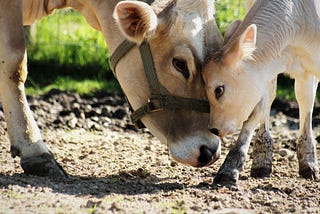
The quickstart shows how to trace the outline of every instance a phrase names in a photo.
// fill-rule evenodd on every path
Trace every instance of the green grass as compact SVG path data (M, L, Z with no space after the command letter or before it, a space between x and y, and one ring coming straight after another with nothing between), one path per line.
M295 100L295 96L293 87L283 87L283 86L278 84L277 91L277 97L282 99L291 100Z
M110 70L108 63L106 63L109 55L103 36L100 32L95 30L90 26L88 24L82 15L70 9L68 10L59 10L53 15L44 18L40 21L30 28L28 51L29 59L33 61L33 63L37 62L46 63L53 63L61 65L77 66L81 67L94 66L99 70Z
M70 91L74 91L82 95L84 94L91 95L95 92L100 91L116 92L120 91L120 87L116 81L104 81L97 79L89 79L79 80L66 76L59 76L51 83L45 86L41 87L34 82L35 81L30 80L29 83L28 87L26 87L26 93L30 95L35 94L44 94L48 92L53 89L57 89Z
M277 97L284 99L291 100L295 100L294 85L294 80L287 76L288 75L281 74L278 76L277 83Z
M88 24L83 16L77 12L69 9L57 11L55 14L44 18L33 26L26 30L30 32L27 34L28 66L29 73L26 85L26 90L27 94L43 94L54 88L74 91L80 94L91 94L97 91L107 91L111 92L120 91L120 87L113 76L108 63L109 53L102 34L94 29Z

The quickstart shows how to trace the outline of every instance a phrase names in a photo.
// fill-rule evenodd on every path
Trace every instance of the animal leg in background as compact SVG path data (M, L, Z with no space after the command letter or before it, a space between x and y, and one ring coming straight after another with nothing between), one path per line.
M298 140L297 145L297 153L299 164L299 173L301 177L309 179L316 179L320 176L318 174L319 168L316 155L316 145L313 137L312 128L312 115L315 97L318 81L314 76L310 75L306 75L295 79L295 92L297 101L299 105L300 131Z
M272 171L273 149L273 141L269 130L269 126L270 112L272 103L276 96L277 79L276 78L270 83L269 90L269 104L266 109L264 109L265 114L264 119L260 124L258 131L254 139L253 144L253 150L252 154L253 160L251 168L251 177L265 177L270 175Z
M22 0L0 0L0 13L2 17L0 20L0 34L1 38L0 43L0 95L7 125L8 133L11 145L11 153L12 157L21 156L21 166L27 174L60 176L66 174L56 162L53 156L42 140L41 135L27 102L24 87L27 75L27 56L25 50L25 45L22 15Z

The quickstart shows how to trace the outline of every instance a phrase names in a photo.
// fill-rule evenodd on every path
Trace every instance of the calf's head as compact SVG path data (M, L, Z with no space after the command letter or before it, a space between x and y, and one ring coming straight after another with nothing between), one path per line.
M114 17L123 35L129 40L134 42L138 45L145 40L150 46L158 79L160 83L171 95L188 98L207 100L204 89L204 83L201 76L201 70L208 47L218 46L222 42L213 18L214 1L203 0L199 1L189 0L172 0L168 1L155 1L151 6L145 3L137 1L124 1L117 4L114 13ZM209 114L180 109L152 112L143 117L142 121L152 133L168 146L171 156L179 162L197 167L210 165L220 156L220 141L218 137L211 134L208 130ZM136 47L128 57L122 60L122 65L118 64L117 77L134 110L144 105L150 96L150 92L139 54ZM135 73L129 70L139 67ZM211 40L207 37L210 31ZM124 65L126 59L128 64Z
M257 27L253 24L247 27L242 24L238 21L233 23L226 32L225 39L225 43L220 50L211 54L206 61L203 71L203 76L206 87L206 91L210 104L210 123L209 127L212 132L221 136L233 132L243 124L250 116L254 108L262 98L268 87L265 78L268 65L259 63L259 60L256 60L254 54L256 47Z

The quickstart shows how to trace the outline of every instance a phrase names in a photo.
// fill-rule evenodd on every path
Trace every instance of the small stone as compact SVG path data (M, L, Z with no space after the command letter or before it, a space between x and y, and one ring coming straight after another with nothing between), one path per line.
M73 103L72 106L73 109L80 109L80 104L78 103Z
M279 151L279 155L282 157L286 157L291 156L291 151L287 149L280 149Z
M78 121L79 120L75 117L74 117L70 119L67 123L70 128L75 128Z
M94 122L89 119L87 119L86 122L88 129L90 129L94 126Z
M94 116L90 118L92 119L90 120L97 122L99 121L99 117L95 116Z

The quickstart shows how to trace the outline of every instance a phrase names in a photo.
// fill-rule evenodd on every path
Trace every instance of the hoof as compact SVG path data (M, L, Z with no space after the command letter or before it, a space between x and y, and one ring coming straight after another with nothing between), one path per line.
M56 177L64 178L69 176L67 174L63 169L56 161L54 157L51 152L49 153L45 153L39 156L26 158L21 158L21 166L26 174L41 176L46 177L53 177L58 178Z
M299 169L299 173L300 177L307 179L314 180L320 179L319 178L319 174L318 167L316 166L304 166L306 167L302 167Z
M272 168L267 167L263 167L261 168L251 168L251 177L258 178L260 178L269 177L272 171Z
M237 172L221 172L221 173L219 172L214 179L214 183L219 184L236 184L238 180L239 176L239 172L235 171Z

